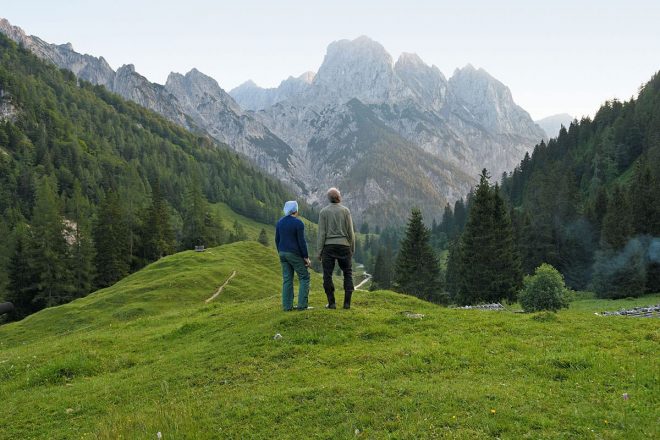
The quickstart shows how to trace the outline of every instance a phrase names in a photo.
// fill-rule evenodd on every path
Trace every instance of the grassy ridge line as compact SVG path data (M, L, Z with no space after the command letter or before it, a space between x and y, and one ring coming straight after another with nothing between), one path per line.
M596 317L592 311L563 311L554 319L520 314L447 309L391 292L356 292L354 310L325 311L319 276L313 274L311 303L317 309L304 313L279 311L279 267L274 250L247 241L212 249L205 253L184 252L161 260L109 288L72 303L35 314L24 321L0 327L0 411L9 422L0 426L0 438L154 438L159 430L165 438L552 438L657 438L658 377L656 356L660 333L657 320ZM202 302L236 269L239 273L212 304ZM406 318L404 310L426 315L421 321ZM610 301L596 310L616 308L619 302ZM274 333L282 333L283 340L272 340ZM626 402L620 396L625 392L631 396Z

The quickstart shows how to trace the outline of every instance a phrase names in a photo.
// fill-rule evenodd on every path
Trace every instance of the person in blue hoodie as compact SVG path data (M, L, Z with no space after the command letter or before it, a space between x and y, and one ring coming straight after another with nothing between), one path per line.
M300 285L299 286L297 310L308 310L308 299L310 284L310 277L308 268L311 264L306 243L304 223L298 217L298 203L294 201L287 201L284 206L284 216L277 222L275 240L281 264L283 277L282 298L282 306L284 311L293 310L294 291L293 287L294 271L298 276Z

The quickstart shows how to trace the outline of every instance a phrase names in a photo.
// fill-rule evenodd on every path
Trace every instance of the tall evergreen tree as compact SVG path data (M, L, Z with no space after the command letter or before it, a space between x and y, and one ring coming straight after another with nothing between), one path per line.
M649 167L646 162L639 161L636 165L634 170L633 177L629 192L630 205L632 210L631 215L632 226L635 234L660 235L660 195L656 191L656 186Z
M391 289L392 268L391 251L381 246L379 249L375 260L372 279L371 290L387 289Z
M517 291L522 287L522 274L520 256L515 240L512 223L506 206L503 199L500 194L498 185L496 183L493 193L493 225L492 223L493 244L497 254L490 289L492 293L492 298L497 299L505 298L510 301L515 301Z
M31 261L29 248L30 244L29 229L25 223L20 223L14 228L13 235L14 249L8 264L8 291L5 299L13 303L15 307L13 314L13 318L20 319L38 310L33 301L36 293L37 280L34 272L30 266Z
M174 252L175 246L175 240L174 231L170 222L170 217L167 203L163 197L159 179L154 179L152 184L151 203L145 212L142 237L142 255L146 262L155 261L162 257Z
M601 234L601 241L603 246L615 251L623 248L633 233L633 227L630 212L630 206L625 193L620 186L616 185L613 189L611 196L609 198L607 212L603 219L603 224Z
M123 212L117 195L114 191L110 191L100 203L97 221L94 230L94 241L96 245L96 284L100 287L105 287L113 284L128 274L132 257L130 253L130 230Z
M72 222L69 226L67 232L70 243L69 247L70 249L69 270L72 276L73 290L74 297L81 297L91 292L94 284L95 272L94 260L95 256L95 251L92 238L91 223L92 211L89 202L82 193L79 182L76 181L74 185L74 192L71 201L71 218Z
M183 234L181 242L183 249L191 249L198 245L212 245L207 228L207 220L209 213L208 203L202 192L201 184L198 179L194 179L188 190L187 194L184 200Z
M413 208L407 227L406 233L401 245L395 265L394 280L395 289L401 292L413 295L432 302L444 302L444 297L441 291L442 285L440 277L440 270L438 260L430 245L430 235L428 229L424 226L421 211Z
M472 304L484 301L490 302L504 299L513 300L522 280L519 253L515 242L512 224L504 201L500 195L498 186L490 187L488 172L484 169L480 176L480 181L472 197L466 225L459 246L460 262L456 265L455 256L452 264L459 266L451 268L452 276L458 279L456 301L463 304Z
M2 217L0 217L0 237L5 237L5 239L0 242L0 303L6 296L8 281L8 265L12 254L11 241L7 239L11 235L11 231L9 227Z
M37 282L34 300L38 308L48 307L64 303L72 298L73 288L71 277L67 264L68 248L64 233L64 224L53 178L43 177L37 188L36 199L31 222L31 241L30 250L31 262L30 266Z
M268 247L270 243L269 241L268 236L265 229L263 228L262 228L259 234L258 239L257 241L264 246Z

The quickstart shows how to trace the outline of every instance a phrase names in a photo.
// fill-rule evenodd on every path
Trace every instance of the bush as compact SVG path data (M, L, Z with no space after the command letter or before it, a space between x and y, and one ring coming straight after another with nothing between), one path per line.
M525 312L544 311L551 311L555 312L560 309L568 307L569 299L569 291L565 286L563 276L552 266L546 263L544 263L536 269L534 275L526 276L523 282L523 288L519 293L519 301Z

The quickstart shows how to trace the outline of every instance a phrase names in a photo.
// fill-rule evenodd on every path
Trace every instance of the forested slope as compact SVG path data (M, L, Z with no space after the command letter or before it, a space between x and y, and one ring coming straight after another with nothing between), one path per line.
M524 270L529 273L542 262L548 262L561 270L569 284L575 288L593 288L603 297L635 296L648 291L660 292L660 74L656 74L640 91L638 98L623 103L616 100L604 103L593 119L585 118L561 130L557 138L536 146L532 155L527 155L513 172L503 177L502 189L514 208L512 214Z
M10 299L21 305L23 314L85 294L94 288L110 284L130 272L163 255L198 244L214 245L237 239L240 232L226 231L206 202L223 202L239 213L261 222L271 223L278 217L282 202L292 196L281 183L262 174L247 161L206 137L196 135L133 103L124 100L101 87L78 81L73 74L43 62L5 37L0 35L0 235L0 299Z

